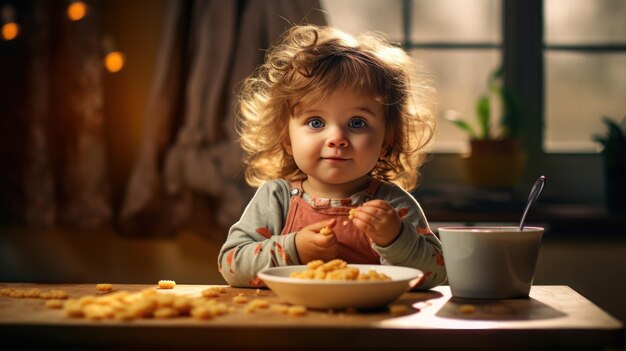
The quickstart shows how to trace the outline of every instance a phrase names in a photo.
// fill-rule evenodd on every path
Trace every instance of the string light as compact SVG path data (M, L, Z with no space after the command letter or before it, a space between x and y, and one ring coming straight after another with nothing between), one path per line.
M69 3L67 10L67 14L68 18L72 21L79 21L85 17L88 11L88 7L86 3L82 1L78 0L74 0L76 1L70 1L70 5Z
M12 6L8 4L4 4L2 8L1 17L1 24L2 22L1 31L1 35L3 40L8 41L15 39L19 35L20 31L20 26L15 21L15 10Z
M103 60L104 66L108 72L112 73L116 73L120 71L124 67L125 63L125 55L121 51L115 50L113 39L107 36L103 40L103 44L105 55Z

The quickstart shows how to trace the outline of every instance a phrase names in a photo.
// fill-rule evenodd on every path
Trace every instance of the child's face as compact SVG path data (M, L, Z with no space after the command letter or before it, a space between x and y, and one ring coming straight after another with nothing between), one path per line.
M284 143L286 151L293 156L298 167L312 180L321 184L338 185L360 180L373 169L382 153L385 131L384 110L382 104L369 96L350 90L339 90L326 98L309 104L301 104L294 110L294 115L289 121L289 140Z

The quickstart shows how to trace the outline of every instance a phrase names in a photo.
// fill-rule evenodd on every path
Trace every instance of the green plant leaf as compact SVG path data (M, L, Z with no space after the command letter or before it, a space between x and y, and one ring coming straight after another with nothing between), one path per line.
M476 110L478 121L480 133L481 134L477 136L481 139L489 139L490 135L490 106L489 97L486 95L482 95L477 102Z
M472 126L466 121L462 119L455 116L446 116L446 119L451 122L458 127L469 134L470 138L472 139L476 138L476 134Z

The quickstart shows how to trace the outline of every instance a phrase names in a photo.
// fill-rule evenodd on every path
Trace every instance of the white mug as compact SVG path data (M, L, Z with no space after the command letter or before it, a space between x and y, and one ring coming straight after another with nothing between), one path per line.
M442 227L438 229L443 249L443 254L452 296L462 298L487 299L498 299L528 297L533 281L544 229L540 227L525 227L521 232L518 227L487 226L465 227Z

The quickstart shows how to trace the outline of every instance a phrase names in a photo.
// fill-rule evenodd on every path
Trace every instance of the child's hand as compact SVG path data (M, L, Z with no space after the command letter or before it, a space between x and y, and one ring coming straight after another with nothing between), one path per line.
M367 235L377 245L385 247L392 243L398 237L401 227L401 220L396 210L385 201L381 200L372 200L364 204L355 211L352 221L355 226Z
M301 263L305 264L313 260L319 259L324 261L328 261L337 257L339 249L338 242L334 233L330 233L329 235L323 235L319 233L322 228L326 226L333 228L336 224L336 219L331 219L309 225L301 229L295 236L295 243L299 258Z

